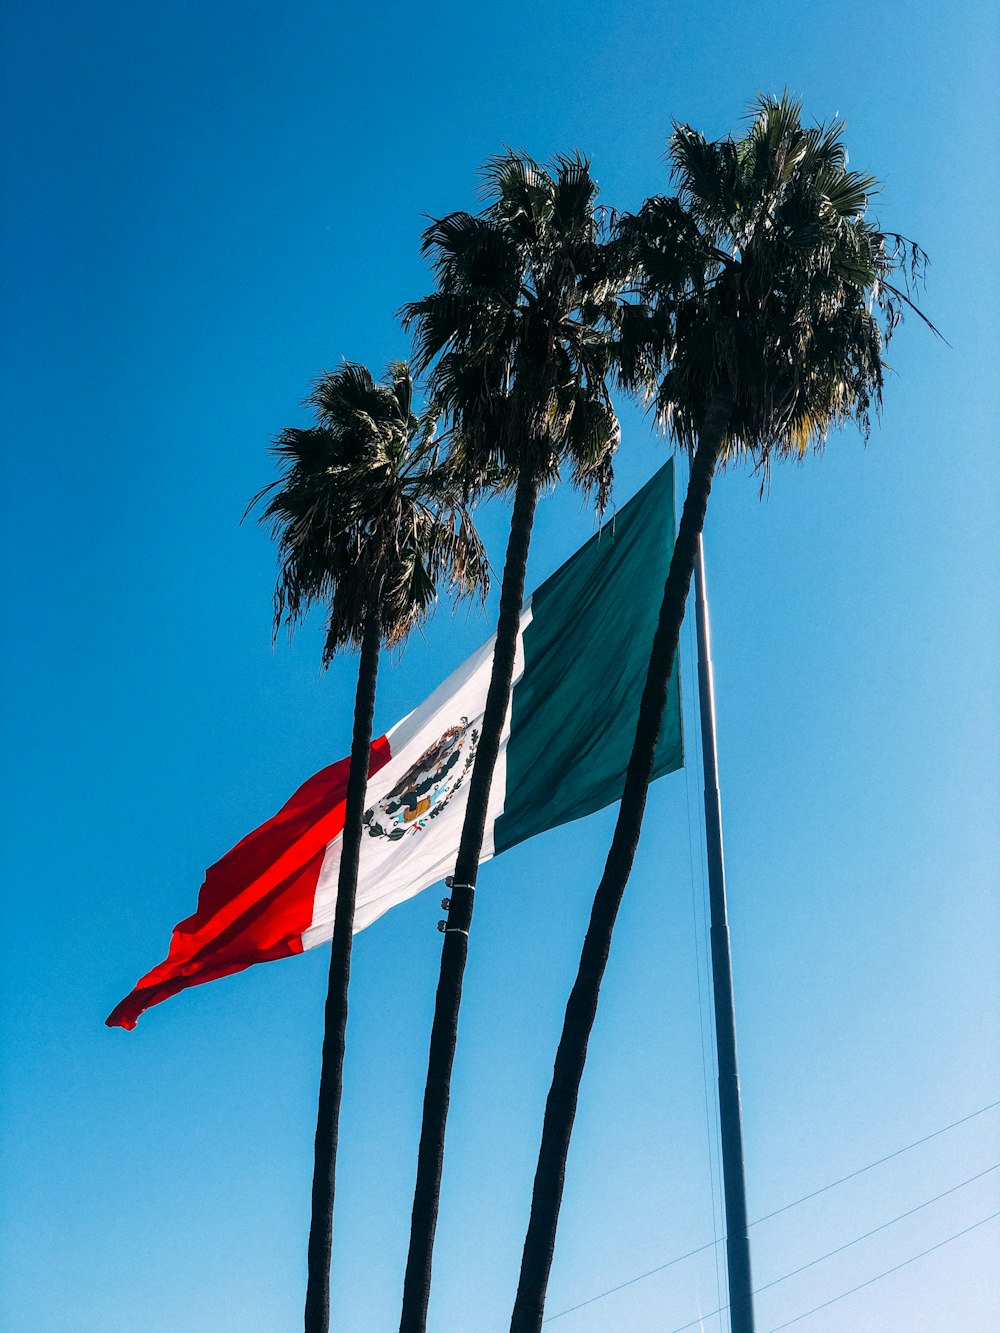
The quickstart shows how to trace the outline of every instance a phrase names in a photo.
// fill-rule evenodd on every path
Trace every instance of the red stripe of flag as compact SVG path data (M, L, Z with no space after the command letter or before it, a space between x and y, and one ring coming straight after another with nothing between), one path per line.
M166 960L143 977L107 1018L106 1025L133 1029L143 1011L188 987L231 974L251 965L302 952L301 934L311 925L315 889L327 847L342 831L350 759L343 759L308 779L273 818L249 834L207 871L195 913L175 927ZM386 736L372 742L369 777L382 768L391 756Z

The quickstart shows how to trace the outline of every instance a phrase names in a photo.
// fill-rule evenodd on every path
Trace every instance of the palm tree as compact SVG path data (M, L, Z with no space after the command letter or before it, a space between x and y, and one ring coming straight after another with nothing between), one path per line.
M272 450L284 468L283 475L255 499L271 496L260 520L270 526L279 544L280 572L275 595L275 633L283 622L292 630L314 602L328 606L323 664L342 649L361 650L327 997L317 1122L305 1316L305 1333L324 1333L328 1330L333 1207L353 925L380 647L402 644L410 630L432 612L442 580L457 595L487 592L487 561L454 469L442 460L440 442L435 435L436 411L414 414L412 377L405 362L389 364L386 381L378 384L364 366L348 363L319 379L308 401L315 411L316 426L282 431Z
M911 300L908 293L925 260L919 248L866 218L877 181L848 170L842 123L805 128L800 105L784 97L760 97L746 136L710 142L687 126L675 126L669 152L678 196L648 199L637 215L622 218L617 234L641 271L639 301L627 311L620 348L622 378L630 386L650 388L659 419L677 444L692 455L690 479L663 598L619 815L567 1007L546 1108L519 1284L511 1325L512 1333L540 1330L579 1087L616 917L636 849L670 675L713 478L718 464L749 457L765 476L773 458L798 458L823 444L831 428L853 419L868 435L871 410L881 408L885 346ZM749 1312L734 1308L734 1330L748 1327ZM902 270L902 290L892 279Z
M430 390L452 429L451 456L471 491L514 489L513 513L504 569L492 672L453 881L431 1039L401 1323L406 1333L425 1329L452 1068L477 869L482 847L489 794L510 696L531 531L539 493L569 464L575 482L595 494L600 508L607 501L619 431L607 384L612 348L611 332L620 284L606 239L606 223L588 161L578 156L558 157L546 168L510 149L488 161L483 170L484 210L475 215L460 211L430 223L421 246L437 273L436 291L402 309L404 324L415 331L415 362L421 370L431 369Z

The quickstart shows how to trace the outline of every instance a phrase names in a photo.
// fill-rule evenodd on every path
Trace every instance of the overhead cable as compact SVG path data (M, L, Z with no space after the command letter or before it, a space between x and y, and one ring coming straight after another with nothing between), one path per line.
M896 1223L909 1217L1000 1168L998 1163L961 1182L931 1199L925 1201L854 1239L826 1253L794 1270L755 1289L755 1294L769 1289L803 1272L828 1258L838 1254L885 1230Z
M898 1215L865 1233L825 1253L793 1270L754 1289L753 1295L760 1294L879 1233L965 1187L1000 1169L999 1162L935 1196ZM575 1311L617 1292L634 1283L711 1247L711 1242L656 1269L633 1279L551 1317L552 1321ZM728 1310L729 1304L722 1304L718 1308L704 1314L698 1318L709 1318Z
M780 1325L773 1327L769 1333L777 1333L806 1318L892 1274L975 1230L1000 1216L999 1211L988 1216L915 1255L873 1277ZM674 1328L670 1333L684 1333L699 1324L706 1318L723 1311L715 1309L681 1326ZM757 1288L755 1292L765 1288Z
M882 1164L980 1116L1000 1105L997 1100L824 1186L756 1219L751 1225L757 1225L863 1174ZM646 1279L720 1244L721 1240L717 1239L706 1243L585 1300L545 1318L542 1323L550 1323ZM999 1167L993 1166L910 1210L841 1247L845 1249L974 1181ZM804 1266L810 1267L840 1250L834 1250ZM728 1308L724 1305L700 1318L707 1318ZM771 1286L795 1274L791 1273L766 1285Z
M977 1222L931 1247L855 1287L774 1328L769 1333L776 1333L839 1301L892 1274L975 1230L1000 1216L1000 1210ZM673 1333L681 1333L678 1329Z
M907 1145L898 1149L875 1161L785 1205L755 1220L751 1225L757 1225L854 1178L969 1121L1000 1105L998 1100Z

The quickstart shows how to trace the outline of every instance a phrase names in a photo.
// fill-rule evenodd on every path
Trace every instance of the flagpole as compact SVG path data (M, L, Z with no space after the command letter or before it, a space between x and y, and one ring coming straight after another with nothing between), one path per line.
M699 536L695 573L695 596L700 720L704 771L704 803L706 823L712 974L717 1052L722 1163L725 1202L727 1271L729 1284L730 1326L733 1333L755 1333L746 1201L740 1094L736 1050L735 1020L726 896L720 795L718 777L713 670L707 605L703 545Z

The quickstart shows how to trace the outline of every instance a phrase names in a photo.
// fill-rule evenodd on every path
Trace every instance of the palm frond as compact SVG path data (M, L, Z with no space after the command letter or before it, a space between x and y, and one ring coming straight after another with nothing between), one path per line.
M318 379L308 399L318 424L307 428L288 428L280 433L271 447L282 475L256 495L250 508L263 504L260 521L270 529L278 544L279 570L274 602L275 634L284 623L291 633L315 604L328 607L323 659L326 665L341 648L359 648L366 623L376 613L383 643L396 646L432 609L442 582L453 597L485 596L489 581L487 557L472 520L463 478L443 455L436 429L440 411L432 404L420 414L413 412L413 378L407 363L393 360L379 383L364 366L349 362Z
M795 457L823 445L831 427L853 419L864 433L881 404L887 345L904 312L912 310L930 325L912 295L927 263L921 251L866 218L879 186L874 177L848 169L842 121L804 128L800 103L786 94L758 98L742 137L710 142L687 125L675 125L668 155L678 195L649 199L637 215L618 220L618 239L640 271L633 307L621 318L620 374L628 387L651 393L658 419L680 445L693 449L708 402L722 386L733 403L726 451L730 459L750 454L765 476L770 455Z
M593 456L596 436L582 427L577 406L589 397L609 404L607 380L614 368L614 344L621 306L635 270L630 251L611 236L588 159L579 153L561 155L544 167L523 152L507 149L488 160L481 171L482 212L433 219L424 232L423 249L438 284L433 292L401 309L404 325L412 332L414 364L427 373L430 398L443 415L450 459L461 470L468 495L490 488L506 490L525 468L542 484L558 477L563 462L581 480L605 475ZM608 477L618 424L606 433L606 473ZM595 489L602 498L608 489L602 479Z

